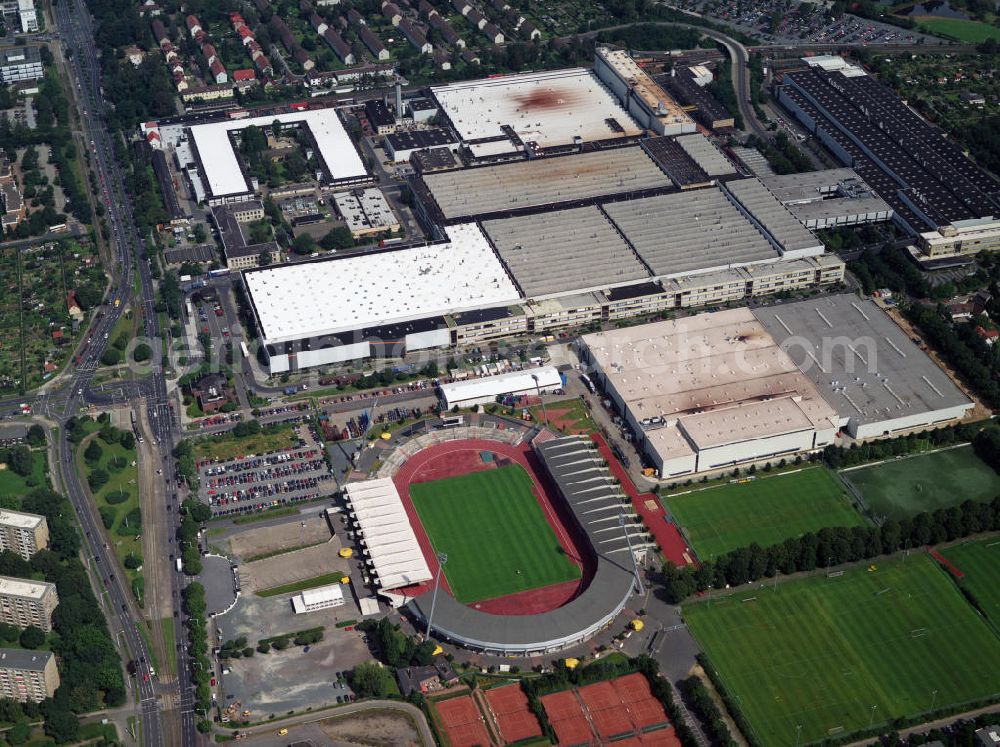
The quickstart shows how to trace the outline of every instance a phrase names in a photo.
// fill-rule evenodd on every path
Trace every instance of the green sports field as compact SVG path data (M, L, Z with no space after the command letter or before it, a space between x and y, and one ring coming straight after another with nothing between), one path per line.
M444 571L453 594L457 600L467 604L580 578L580 570L564 553L533 492L531 478L520 465L509 466L410 486L411 498L435 550L446 553L448 558Z
M842 475L852 482L860 491L874 514L892 519L906 518L921 512L957 505L968 499L979 501L992 500L1000 491L1000 475L978 458L970 445L895 460L872 466L844 471Z
M824 575L779 584L776 591L767 586L684 606L685 620L763 745L794 745L801 725L801 745L849 733L902 716L915 716L931 709L970 702L1000 692L1000 640L930 557L913 553L908 559L879 562L875 573L860 566L832 579Z
M995 535L985 539L965 542L940 552L965 576L958 582L970 592L983 611L995 625L1000 626L1000 536Z
M931 16L918 16L914 18L922 29L931 33L943 35L963 42L974 43L982 42L990 38L1000 41L1000 29L988 23L967 19L946 18Z
M756 541L763 548L823 527L863 525L864 520L852 507L836 477L823 467L809 467L800 471L770 476L760 476L748 483L726 485L664 499L666 507L684 529L693 548L700 558L707 559Z

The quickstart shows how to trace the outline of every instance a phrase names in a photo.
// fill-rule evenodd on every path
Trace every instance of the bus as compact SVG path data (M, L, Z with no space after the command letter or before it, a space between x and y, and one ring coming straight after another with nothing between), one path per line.
M583 373L581 373L580 378L583 383L589 392L593 394L596 393L596 389L590 377Z
M231 271L227 268L222 268L220 269L210 270L208 274L210 278L211 277L220 277L228 275Z
M249 359L250 355L245 341L241 341L240 346L241 352L245 359Z
M441 417L441 423L439 427L443 429L462 426L464 423L464 416L460 415L453 416Z

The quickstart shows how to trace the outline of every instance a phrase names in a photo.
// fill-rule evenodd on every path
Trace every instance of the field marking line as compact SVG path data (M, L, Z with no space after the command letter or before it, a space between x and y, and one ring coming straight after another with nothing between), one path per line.
M888 463L892 463L918 457L930 455L960 448L972 446L971 442L964 442L934 449L916 452L873 462L870 462L836 470L840 473L845 473L861 469L876 467Z

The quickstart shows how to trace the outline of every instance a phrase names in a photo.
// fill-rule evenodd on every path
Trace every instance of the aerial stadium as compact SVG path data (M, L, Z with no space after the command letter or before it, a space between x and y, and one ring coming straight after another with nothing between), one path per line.
M350 526L380 595L403 609L421 629L429 624L435 638L478 651L507 656L531 656L561 650L585 641L610 624L635 599L639 583L634 560L653 545L596 445L586 436L556 437L548 430L502 421L497 428L480 426L429 432L405 442L384 459L375 479L349 484L345 490Z

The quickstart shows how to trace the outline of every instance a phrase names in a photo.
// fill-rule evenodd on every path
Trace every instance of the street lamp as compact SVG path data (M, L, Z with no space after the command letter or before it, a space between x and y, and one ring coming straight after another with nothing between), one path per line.
M933 711L936 703L936 697L938 693L938 691L936 688L933 692L931 711Z
M797 725L796 746L797 747L799 747L798 746L800 742L800 737L802 726L803 725Z
M618 519L620 525L623 529L628 548L630 558L633 565L633 570L637 587L637 593L640 595L644 594L644 589L639 572L638 568L632 548L629 533L626 526L625 515L624 511L620 511Z
M447 554L443 552L437 552L438 568L435 577L435 583L430 612L428 616L425 637L430 640L430 633L439 585L440 576L443 568L447 561Z
M538 378L537 374L532 373L531 376L535 384L536 389L541 405L544 424L547 429L549 424L548 422L547 413L540 388L539 378Z
M875 710L877 709L877 705L873 705L871 709L871 716L869 725L869 729L872 727L874 719Z

